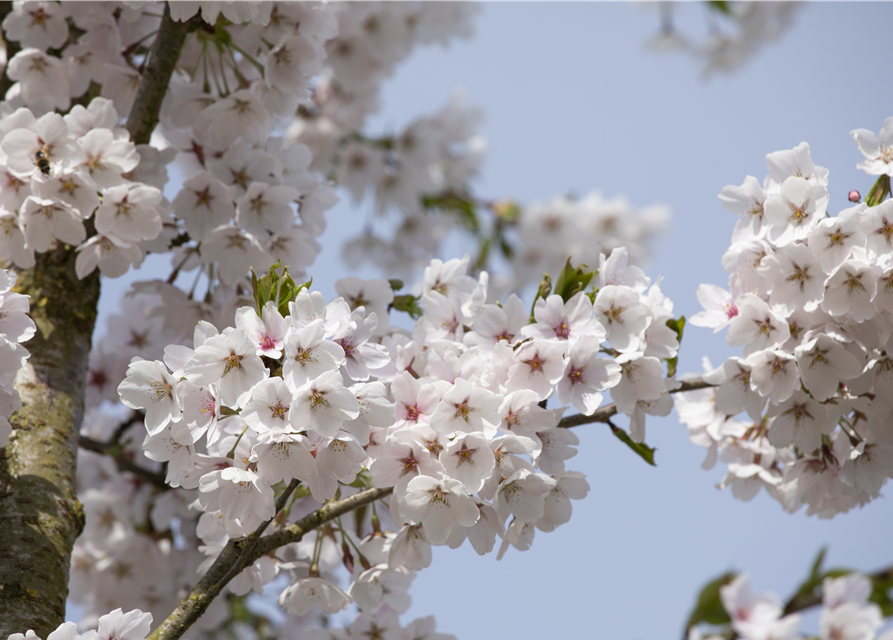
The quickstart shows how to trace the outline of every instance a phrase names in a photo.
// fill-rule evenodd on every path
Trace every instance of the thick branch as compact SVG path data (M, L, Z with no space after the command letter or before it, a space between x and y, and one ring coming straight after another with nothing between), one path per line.
M618 413L616 404L612 403L599 408L593 414L588 416L581 414L574 415L562 418L557 426L561 428L568 428L590 423L597 422L608 423L611 417ZM714 385L705 381L702 377L695 379L680 381L680 386L669 393L676 393L685 392L713 387Z
M158 121L160 109L174 69L187 36L195 27L196 21L178 22L171 19L169 5L165 3L163 18L145 66L137 95L126 124L133 144L147 144Z
M249 536L234 540L230 540L213 565L181 603L155 631L149 636L147 640L178 640L200 617L229 581L264 555L284 545L298 541L308 532L340 516L391 494L394 488L370 488L343 499L330 502L291 525L269 536L260 537L271 521L267 521ZM277 512L284 507L285 501L297 483L293 482L277 503Z
M75 272L76 254L72 247L58 246L36 257L35 267L19 272L17 291L30 296L31 314L37 327L37 335L25 344L32 354L25 367L18 372L15 384L24 406L10 418L13 429L9 445L0 452L0 607L0 638L32 629L43 639L64 620L72 545L84 526L84 514L75 492L77 438L83 417L86 375L100 287L98 272L80 281Z

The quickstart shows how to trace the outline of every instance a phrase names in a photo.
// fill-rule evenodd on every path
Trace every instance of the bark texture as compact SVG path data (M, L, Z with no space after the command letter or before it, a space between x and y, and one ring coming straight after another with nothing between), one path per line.
M126 124L134 144L148 144L152 133L159 120L159 112L173 72L188 34L200 24L200 17L186 22L176 22L171 19L169 6L165 4L164 12L158 34L151 49L136 98Z
M43 639L64 621L72 545L84 526L84 514L75 492L76 454L84 407L85 381L99 295L99 272L78 281L75 270L76 253L72 247L59 246L38 257L35 268L19 273L16 291L31 296L31 315L37 326L37 335L25 345L33 355L15 380L24 407L11 418L13 430L9 445L0 454L0 638L32 629ZM168 5L148 59L139 91L126 125L135 144L147 143L158 120L158 113L183 43L198 21L179 23L171 20ZM12 9L10 2L0 2L0 20ZM0 81L0 89L9 88L5 73ZM7 43L7 52L15 51L15 43Z
M30 295L31 315L37 327L37 334L25 344L32 355L15 380L23 406L10 420L13 429L8 446L0 451L0 624L0 638L32 629L43 639L64 620L72 545L84 526L84 515L75 490L77 440L83 416L86 375L99 294L98 272L81 281L75 274L75 251L71 247L61 246L39 255L35 267L18 273L17 292Z

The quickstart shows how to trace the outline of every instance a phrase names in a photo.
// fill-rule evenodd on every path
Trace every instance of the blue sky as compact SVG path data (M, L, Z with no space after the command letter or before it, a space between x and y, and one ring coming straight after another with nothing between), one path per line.
M816 4L802 7L784 38L766 47L736 74L702 80L699 63L685 55L651 53L644 45L658 30L659 14L644 4L501 3L484 5L472 40L416 52L384 86L381 111L371 129L390 130L443 106L458 87L486 112L482 131L490 148L475 190L481 197L513 197L525 203L598 188L607 197L622 194L638 207L662 202L672 208L671 230L657 241L648 275L665 277L661 288L676 303L676 313L690 316L700 309L694 294L700 282L727 285L719 259L727 248L735 218L723 210L716 196L725 184L740 184L748 174L764 178L765 154L809 141L815 163L830 168L831 214L846 207L849 189L867 192L873 181L854 167L862 158L847 132L858 127L877 131L893 107L889 79L889 27L893 4ZM538 533L531 551L480 558L467 546L459 550L437 549L433 566L419 574L412 589L414 605L406 617L436 614L439 628L462 639L576 637L647 639L677 638L700 585L729 568L748 570L756 588L789 595L821 545L828 545L830 563L869 570L890 564L891 509L886 498L828 522L786 513L764 494L745 504L716 489L724 465L702 471L703 450L689 444L685 428L672 416L649 421L647 441L657 448L657 468L649 468L598 425L579 427L580 453L568 466L587 474L592 489L587 499L575 503L572 522L549 534ZM312 270L314 282L329 298L336 278L350 275L339 262L340 246L358 211L344 203L331 213L324 254ZM724 335L689 326L680 352L680 372L699 372L704 354L716 364L736 352L725 345ZM705 25L701 6L679 6L680 20L702 34ZM107 286L105 309L117 288Z

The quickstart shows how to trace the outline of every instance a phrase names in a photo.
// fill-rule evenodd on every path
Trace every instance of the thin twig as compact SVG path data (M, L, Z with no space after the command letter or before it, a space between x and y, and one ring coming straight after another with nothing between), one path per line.
M608 423L611 417L617 414L618 410L616 404L612 403L599 408L593 414L588 416L581 414L569 416L561 419L557 426L561 428L568 428L590 423L597 422ZM686 380L680 381L680 386L670 391L672 394L691 391L717 386L707 382L702 378L696 379Z
M81 435L78 438L78 444L80 448L85 449L101 454L110 456L114 459L119 470L132 473L140 479L150 483L154 486L164 491L171 489L166 483L164 474L154 472L139 466L124 456L120 449L120 445L114 442L106 443L96 441L88 437ZM113 453L117 449L119 450Z

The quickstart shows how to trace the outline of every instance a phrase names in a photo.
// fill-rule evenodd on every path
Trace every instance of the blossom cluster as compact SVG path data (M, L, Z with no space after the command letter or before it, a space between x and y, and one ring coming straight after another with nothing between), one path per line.
M578 200L565 197L556 198L546 203L534 203L520 209L512 223L518 242L511 255L510 288L519 289L538 280L543 273L557 274L569 259L586 264L597 265L600 254L610 255L615 248L624 247L632 264L644 265L650 257L650 244L654 237L666 230L670 214L666 207L659 205L636 209L622 196L605 198L597 192L593 192Z
M12 386L17 373L23 366L30 355L27 349L20 344L30 339L36 333L36 326L28 315L29 309L29 297L11 291L17 280L14 272L0 269L0 449L8 444L12 429L8 418L21 407L18 391Z
M315 239L325 230L324 212L338 201L330 184L308 170L313 159L307 146L270 136L276 126L291 122L300 105L309 117L296 120L312 128L328 118L334 146L359 126L374 107L379 83L417 42L445 41L453 32L466 33L474 7L368 3L348 10L335 4L289 3L211 3L201 6L201 17L209 26L188 39L162 107L161 124L152 145L133 145L118 125L131 109L141 77L137 63L144 60L163 11L164 4L19 2L3 23L6 38L23 46L9 62L8 75L15 83L4 100L0 168L6 176L0 187L0 252L22 268L32 266L34 252L46 251L53 239L79 247L78 276L84 277L98 267L104 276L116 277L142 262L146 252L164 252L175 246L174 264L180 269L215 268L224 284L234 284L250 267L265 271L275 256L287 261L295 273L312 263L321 248ZM188 177L171 203L160 194L167 181L166 165L176 157ZM100 95L85 107L77 103L64 118L52 110L68 110L72 99L81 99L92 84L101 85ZM170 9L173 20L187 20L200 9L198 3L175 3ZM87 239L84 223L96 211L96 235ZM330 158L314 143L318 156L314 171ZM313 78L317 78L316 98L310 90ZM230 59L210 54L223 49ZM47 53L49 49L61 50L61 58Z
M404 275L424 266L437 251L443 238L461 219L458 204L465 204L469 198L467 182L478 172L485 148L485 141L476 131L481 116L479 109L466 105L461 95L456 95L448 105L432 115L418 118L394 135L374 138L354 135L345 138L332 155L328 156L307 129L306 120L296 121L289 132L297 142L305 141L313 149L315 161L330 158L328 171L334 172L337 183L347 191L355 202L360 202L370 192L374 195L376 217L382 221L369 219L363 230L344 245L343 256L346 263L354 268L362 262L370 262L391 273Z
M559 423L568 406L592 416L608 390L620 411L632 416L632 439L642 441L646 413L668 414L672 404L661 360L675 357L679 343L667 323L673 306L639 269L627 265L623 248L601 259L602 269L591 277L594 290L538 298L531 317L514 294L500 304L488 303L487 273L476 280L466 275L469 260L433 261L425 271L419 303L424 312L410 333L382 323L395 296L387 281L350 279L337 283L342 296L326 304L321 294L302 288L292 298L237 309L234 326L219 330L203 320L196 326L191 346L168 345L163 360L133 359L118 389L123 403L144 413L145 436L140 456L166 465L166 482L179 490L162 492L150 512L155 527L167 527L176 514L182 527L197 517L195 533L209 564L231 538L248 533L277 513L273 502L283 483L300 480L299 495L283 525L329 500L364 487L394 488L388 511L376 512L370 535L360 538L340 525L308 535L273 558L264 557L232 581L232 592L260 591L279 574L289 577L279 602L293 615L304 616L313 604L332 614L353 601L367 614L383 604L400 613L408 607L407 588L414 572L429 565L432 545L460 546L467 539L479 555L492 551L500 539L499 557L511 547L527 550L537 529L547 532L570 520L572 499L584 498L589 488L582 474L564 468L579 440ZM116 512L93 532L103 542L95 548L113 548L108 538L134 507L125 487L113 506L98 499L95 508ZM346 591L335 586L332 572L343 563L353 576ZM84 509L94 509L87 491Z
M0 136L0 252L20 268L33 267L35 252L46 252L55 240L77 247L79 253L76 265L78 276L83 278L98 267L104 275L116 277L141 263L147 250L165 250L170 236L163 232L164 223L170 219L170 211L163 201L161 189L167 177L157 151L145 145L132 145L126 131L117 127L119 116L109 99L95 98L87 108L77 105L65 117L53 111L37 117L26 106L13 110L12 101L5 101ZM88 239L84 223L95 213L96 234Z
M876 635L884 622L880 606L870 600L873 586L871 579L861 574L854 573L835 578L825 578L821 585L823 594L820 613L818 639L831 640L839 638L858 638L866 640L890 640L893 636L891 631ZM774 593L752 594L748 574L741 574L719 589L721 603L730 621L730 625L735 634L743 640L798 640L803 637L800 632L801 617L799 613L784 614L784 605ZM689 640L718 640L723 635L703 635L697 627L689 631Z
M739 69L769 44L779 39L792 25L797 12L803 6L798 3L782 2L776 3L736 2L732 3L715 3L703 5L710 28L708 37L701 42L675 28L673 21L673 12L677 9L667 4L659 5L662 16L660 32L649 43L649 48L660 51L679 51L689 54L703 64L703 77L709 77L716 73L730 73Z
M99 618L97 629L78 634L78 624L74 622L64 622L56 629L49 633L46 640L144 640L149 634L153 618L150 613L145 613L137 609L124 613L122 608L118 608ZM15 633L8 636L8 640L42 640L32 629L24 633Z
M729 466L721 487L731 486L734 496L749 500L763 487L791 513L806 504L809 513L828 518L874 499L893 472L893 432L890 428L892 361L889 343L893 297L893 201L882 199L888 193L892 159L889 150L893 119L886 120L880 139L864 129L851 132L866 158L860 167L880 178L866 200L831 216L825 212L829 201L827 170L813 164L807 143L767 155L769 174L763 183L749 176L741 186L727 186L719 196L726 209L740 216L722 264L730 274L730 291L704 283L697 292L705 310L691 318L691 323L720 330L727 327L727 344L744 347L742 357L733 357L704 377L717 388L697 392L679 402L679 417L688 426L692 441L710 450L704 466L711 466L719 453Z

